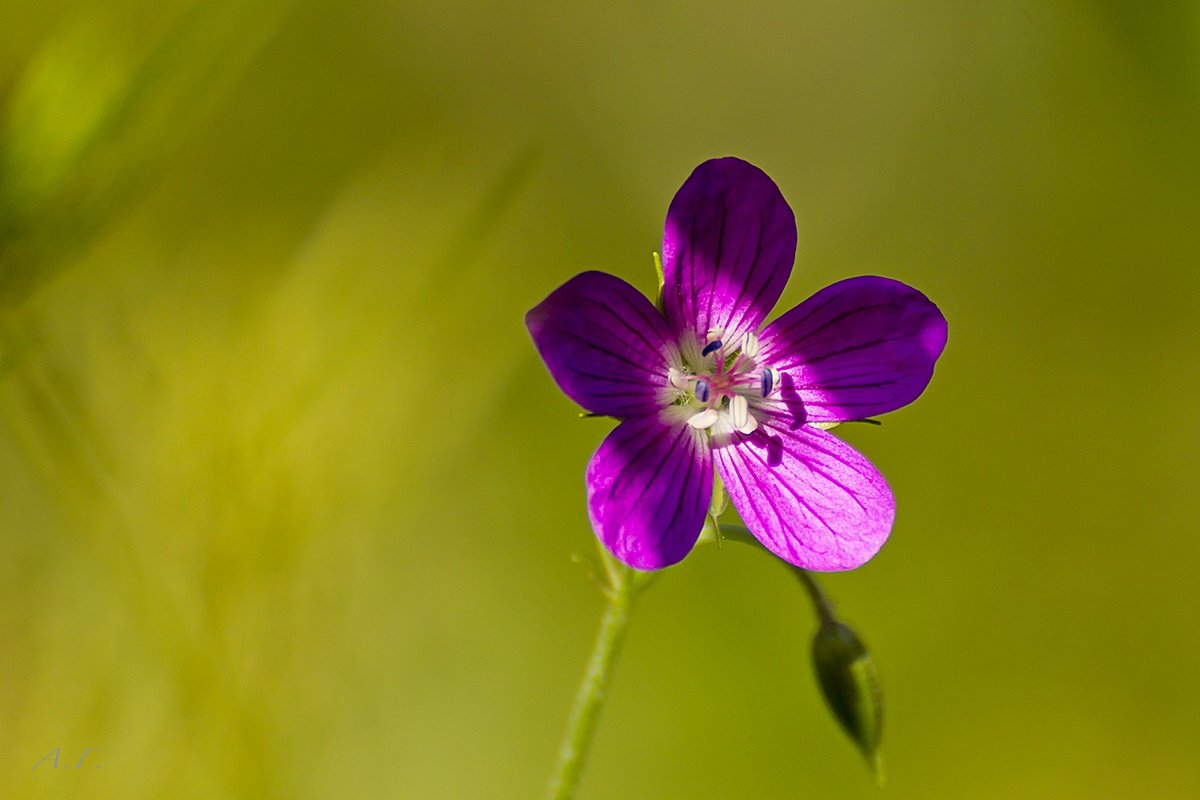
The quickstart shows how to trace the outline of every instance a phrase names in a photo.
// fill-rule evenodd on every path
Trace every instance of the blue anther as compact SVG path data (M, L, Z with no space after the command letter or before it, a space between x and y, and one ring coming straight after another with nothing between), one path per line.
M696 381L694 389L694 393L697 399L701 402L705 403L709 400L710 388L708 382L705 380L701 379Z
M774 381L773 372L770 368L762 372L761 377L761 385L762 395L764 398L770 395L771 392L774 387Z
M716 351L722 347L722 341L718 339L707 344L703 349L701 353L702 356L706 356Z

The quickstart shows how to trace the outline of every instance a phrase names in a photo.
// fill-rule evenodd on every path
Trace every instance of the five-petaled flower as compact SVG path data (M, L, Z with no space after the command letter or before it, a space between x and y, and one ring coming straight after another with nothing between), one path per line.
M797 239L794 215L773 181L757 167L732 157L701 163L680 189L668 209L664 234L662 311L624 280L595 270L573 277L527 314L526 323L539 352L562 391L590 412L622 419L593 455L586 472L589 516L600 541L623 563L643 571L663 568L681 561L696 543L710 507L715 468L747 528L775 555L802 568L827 571L853 569L870 559L886 541L894 521L894 498L884 478L866 458L826 430L837 423L868 418L905 406L921 394L946 343L948 325L937 307L919 291L895 280L875 276L851 277L824 289L759 330L784 289L792 268Z

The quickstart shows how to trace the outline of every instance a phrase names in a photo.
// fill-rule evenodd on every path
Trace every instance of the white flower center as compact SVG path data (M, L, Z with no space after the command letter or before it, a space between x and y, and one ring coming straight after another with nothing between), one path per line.
M681 342L679 365L670 367L668 377L670 385L664 389L664 400L668 402L672 417L684 420L695 429L705 431L713 438L728 438L734 431L749 435L758 428L759 404L778 389L779 373L775 368L755 362L760 350L759 338L753 333L746 333L734 347L727 346L720 329L708 331L703 347L695 340Z

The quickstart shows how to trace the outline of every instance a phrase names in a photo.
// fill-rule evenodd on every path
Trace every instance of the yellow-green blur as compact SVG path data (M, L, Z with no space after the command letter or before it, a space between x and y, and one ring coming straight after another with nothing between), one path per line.
M701 160L737 154L770 173L796 211L801 245L781 310L837 279L887 274L927 292L950 320L950 342L924 397L875 426L838 428L887 475L899 503L893 538L866 568L825 580L844 618L869 642L883 685L889 800L1199 797L1200 602L1200 14L1193 5L1098 2L491 3L0 0L0 797L93 799L540 798L604 607L584 559L594 556L582 471L612 421L586 418L555 388L523 329L522 314L574 273L602 268L653 294L662 222L672 194ZM747 547L705 545L640 596L579 798L872 798L873 776L822 704L808 658L816 620L788 571Z

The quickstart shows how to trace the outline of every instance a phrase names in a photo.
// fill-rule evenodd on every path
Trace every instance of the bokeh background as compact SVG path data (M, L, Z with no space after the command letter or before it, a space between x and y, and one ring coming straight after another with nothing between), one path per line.
M921 287L950 319L950 343L926 396L876 427L840 430L887 474L900 503L893 539L870 565L826 584L876 654L886 690L885 754L890 798L1200 798L1200 588L1200 103L1200 12L1196 4L1099 2L482 3L1 1L0 17L0 796L20 798L513 798L541 796L603 602L575 555L592 555L581 472L611 422L581 419L548 378L521 325L524 311L579 270L603 268L649 292L666 204L691 169L709 156L739 154L772 174L797 213L801 245L783 309L841 277L878 272ZM642 596L584 780L581 798L877 797L869 772L823 708L807 665L812 613L788 572L747 547L701 548Z

